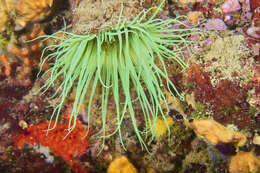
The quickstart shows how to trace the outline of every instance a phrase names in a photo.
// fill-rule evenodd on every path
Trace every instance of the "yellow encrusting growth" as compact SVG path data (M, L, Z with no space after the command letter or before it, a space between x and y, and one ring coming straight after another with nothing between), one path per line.
M20 0L16 3L15 8L16 11L18 16L15 22L17 26L18 25L24 27L27 23L28 22L33 22L40 21L44 19L48 16L49 16L53 7L53 0L36 0L38 1L32 0Z
M112 161L109 166L107 170L107 173L138 173L137 169L134 166L127 158L128 157L122 156L120 157L119 157Z
M0 25L0 32L1 32L5 31L9 22L9 14L10 12L8 8L5 0L0 0L0 18L1 16Z
M168 130L168 128L169 127L173 125L173 119L170 117L166 117L165 120L161 118L159 118L156 120L155 127L153 128L151 128L155 137L156 140L158 140L164 136L165 136ZM152 124L154 123L152 119ZM167 123L168 125L168 126L167 128Z
M211 119L205 119L203 120L193 120L190 124L189 122L185 122L187 126L193 129L196 133L198 135L205 138L207 141L214 145L216 145L220 143L230 143L230 142L235 144L238 146L242 146L245 144L246 140L246 136L241 133L230 130L225 127L219 123Z
M8 29L8 26L14 23L16 27L15 30L20 30L25 27L28 22L38 22L43 20L50 15L54 5L53 6L54 0L4 0L0 0L0 18L1 16L0 25L0 32L2 32Z
M231 157L229 168L229 172L232 173L258 173L260 170L260 159L251 152L249 152L239 151L236 155Z

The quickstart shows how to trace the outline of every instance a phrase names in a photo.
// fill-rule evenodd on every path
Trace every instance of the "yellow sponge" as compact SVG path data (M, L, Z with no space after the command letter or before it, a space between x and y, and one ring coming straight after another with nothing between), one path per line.
M107 170L107 173L138 173L137 169L134 166L127 158L128 157L122 156L115 159L115 160L111 162Z

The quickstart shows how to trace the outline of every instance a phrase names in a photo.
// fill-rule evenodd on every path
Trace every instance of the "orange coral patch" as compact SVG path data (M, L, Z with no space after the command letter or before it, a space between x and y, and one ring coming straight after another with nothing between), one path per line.
M65 138L64 138L68 133L67 129L68 127L69 119L64 123L58 123L53 130L49 131L48 135L46 135L46 129L48 129L49 122L41 123L37 125L33 125L28 127L24 133L16 136L14 142L15 146L19 147L23 147L26 142L33 145L40 144L48 147L52 150L58 155L60 155L75 171L75 161L72 159L85 153L86 149L89 145L88 136L86 137L87 131L83 125L78 121L74 130ZM50 127L53 127L54 122L52 122ZM65 118L67 115L68 111L65 112Z
M5 54L2 54L0 57L1 60L5 67L5 74L6 76L10 76L11 72L11 67L9 62Z

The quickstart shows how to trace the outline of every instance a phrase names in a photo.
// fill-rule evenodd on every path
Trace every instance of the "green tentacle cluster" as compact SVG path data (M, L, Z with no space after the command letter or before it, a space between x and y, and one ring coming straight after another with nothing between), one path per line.
M50 73L50 77L41 89L42 94L53 85L54 81L61 77L64 79L60 84L54 96L58 98L60 102L54 110L51 119L57 121L63 105L71 90L75 85L76 89L75 100L70 118L68 132L70 132L76 127L76 121L79 111L88 91L90 94L88 105L88 122L90 122L91 114L91 107L95 91L99 82L101 84L102 120L102 137L105 138L118 132L120 137L121 142L124 148L121 130L121 125L127 112L130 115L133 127L140 142L142 147L147 148L142 135L152 134L155 123L158 115L162 116L165 121L165 114L160 103L163 101L167 105L165 96L163 92L163 84L162 79L164 78L168 88L173 88L176 94L182 99L184 99L169 78L166 69L165 59L170 59L175 60L184 70L186 66L180 56L183 50L189 43L185 38L191 35L191 31L195 28L186 28L184 24L178 20L181 16L179 18L164 20L155 17L155 14L145 21L150 10L142 11L133 21L121 21L119 16L118 25L105 32L82 35L75 34L63 31L65 37L55 37L57 33L46 37L54 39L60 42L60 44L48 46L45 50L55 50L55 52L49 54L45 60L55 59L54 65L44 74ZM111 134L106 134L107 111L107 107L109 99L114 99L116 112L117 126L116 130ZM134 88L139 102L141 106L145 122L144 128L140 129L136 123L136 115L133 106L133 99L130 92L130 88ZM176 24L181 25L180 29L171 29ZM120 96L124 97L124 103L119 102ZM55 128L56 124L52 127L49 126L49 130ZM174 50L169 48L169 46L175 46ZM123 90L123 94L119 94L119 90ZM156 66L159 62L162 68ZM114 98L109 98L111 93ZM57 92L62 89L61 93Z

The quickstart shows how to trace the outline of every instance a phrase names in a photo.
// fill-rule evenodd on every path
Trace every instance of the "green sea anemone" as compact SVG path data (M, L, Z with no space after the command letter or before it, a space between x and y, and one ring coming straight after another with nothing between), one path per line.
M82 34L76 34L64 31L58 31L65 34L61 37L54 36L58 33L46 37L58 40L59 44L49 46L44 50L56 50L46 57L42 64L47 60L55 59L52 67L45 73L50 75L44 86L40 89L44 94L59 77L63 79L53 97L59 98L59 103L54 109L51 119L57 121L63 106L74 85L76 88L76 94L68 128L68 133L72 131L75 127L78 114L84 99L88 99L88 122L90 122L91 114L91 107L95 91L99 82L101 87L102 127L101 131L103 139L118 132L121 142L124 148L121 129L121 125L127 112L129 114L132 122L133 128L142 147L147 148L143 135L151 134L154 139L153 128L159 115L166 121L166 114L161 105L162 102L167 105L166 97L163 91L165 85L171 93L173 88L174 92L170 94L177 95L183 100L184 98L178 91L168 76L165 63L165 59L174 60L185 70L186 65L180 57L183 50L189 43L185 38L191 35L191 31L195 28L186 28L185 24L179 21L183 16L172 19L164 20L155 17L161 7L159 5L155 13L151 13L152 8L142 10L132 21L126 20L122 17L122 8L116 25L107 30L101 32ZM106 134L107 112L107 106L111 95L113 95L115 105L117 124L116 130L110 134ZM138 127L135 112L133 105L134 100L138 100L142 110L144 122L143 128ZM133 98L130 89L134 89L137 98ZM176 24L180 26L179 29L171 29ZM56 124L52 127L49 126L49 130L55 128ZM85 98L88 91L90 98ZM125 100L120 103L120 98ZM166 81L164 86L163 79Z

